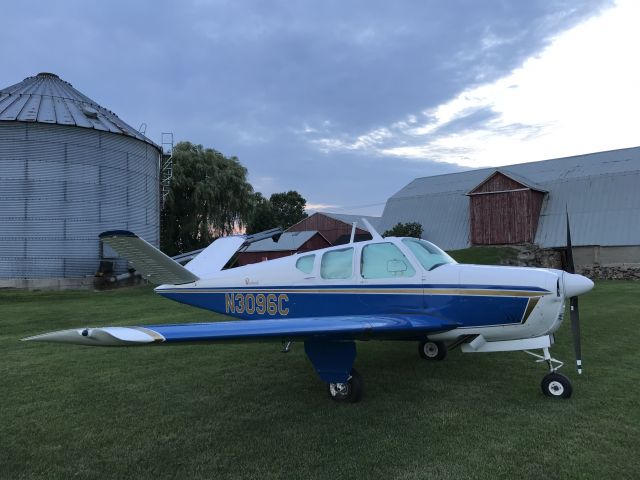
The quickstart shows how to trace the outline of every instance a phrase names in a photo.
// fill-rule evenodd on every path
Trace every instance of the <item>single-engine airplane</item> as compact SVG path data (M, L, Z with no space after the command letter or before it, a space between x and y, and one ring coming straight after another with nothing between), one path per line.
M352 233L351 243L240 267L226 268L238 250L252 240L242 235L219 238L184 266L171 259L139 237L129 231L108 231L99 237L126 258L151 282L159 285L154 292L170 299L227 315L243 321L232 321L115 327L88 327L41 334L24 340L100 346L119 346L251 341L282 341L286 352L293 341L303 341L306 354L334 400L355 403L363 396L363 380L353 366L356 356L356 340L394 340L419 342L419 355L425 359L442 360L450 349L460 347L465 352L526 351L548 365L549 371L541 385L544 395L567 399L572 393L571 382L557 371L563 364L549 355L555 332L562 324L566 299L570 299L578 372L582 372L577 297L592 289L593 281L574 273L568 218L567 214L567 243L569 271L535 268L465 265L459 264L443 251L428 241L411 238L382 237L364 218L373 240L356 242ZM534 354L531 349L542 349L542 355Z

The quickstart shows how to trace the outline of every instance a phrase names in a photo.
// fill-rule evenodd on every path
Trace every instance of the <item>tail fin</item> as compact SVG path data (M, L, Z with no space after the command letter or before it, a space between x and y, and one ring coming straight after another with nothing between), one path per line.
M247 242L245 236L229 236L219 238L212 243L188 263L185 266L186 270L202 278L214 277L217 272L221 271L238 250L241 247Z
M111 247L130 262L146 279L155 284L176 284L190 283L199 280L198 276L188 269L182 266L143 239L131 232L122 230L104 232L99 235L100 239Z

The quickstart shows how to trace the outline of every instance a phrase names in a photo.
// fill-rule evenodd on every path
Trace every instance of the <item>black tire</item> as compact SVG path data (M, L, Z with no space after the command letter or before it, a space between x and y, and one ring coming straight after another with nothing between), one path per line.
M428 360L443 360L447 355L447 347L444 342L440 341L434 341L426 340L419 343L418 350L421 358Z
M560 398L567 399L571 397L572 393L572 386L570 380L563 375L555 372L552 372L544 377L541 384L542 391L547 396L554 398Z
M355 403L361 400L363 393L363 380L359 373L354 369L352 369L349 378L346 383L340 384L332 383L328 384L328 389L329 397L335 401L343 403Z

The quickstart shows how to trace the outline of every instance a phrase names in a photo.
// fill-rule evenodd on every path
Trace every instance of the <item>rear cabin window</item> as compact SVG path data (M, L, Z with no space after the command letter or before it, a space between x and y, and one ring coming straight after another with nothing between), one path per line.
M321 261L321 277L325 279L344 279L352 277L353 267L353 248L347 248L345 249L329 251L324 254Z
M362 251L361 262L361 273L362 277L367 279L386 278L411 277L415 275L415 270L403 253L392 243L382 243L378 244L371 244L364 247Z
M311 274L313 270L315 255L309 255L301 257L297 260L296 264L296 268L306 274Z

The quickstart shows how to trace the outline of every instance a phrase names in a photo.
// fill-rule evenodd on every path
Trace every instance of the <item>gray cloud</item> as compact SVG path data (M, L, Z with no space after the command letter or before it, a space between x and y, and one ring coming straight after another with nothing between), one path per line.
M486 124L499 117L499 114L490 107L481 107L463 116L450 121L439 127L430 135L434 137L443 136L453 133L460 133L481 128L486 128Z
M505 2L501 0L478 2L468 0L409 2L364 1L251 1L131 2L123 0L93 3L71 0L64 2L12 2L4 6L0 48L5 68L0 70L0 86L7 86L40 71L53 71L133 125L148 123L147 135L159 142L160 131L174 131L176 138L194 141L240 157L254 178L270 178L273 191L295 188L315 203L354 205L383 201L416 175L443 173L457 167L427 162L419 165L393 157L375 158L356 152L324 153L315 138L354 138L447 101L466 88L501 77L546 45L551 37L611 4L609 0ZM479 111L446 127L450 129L468 128L491 119L491 111Z

